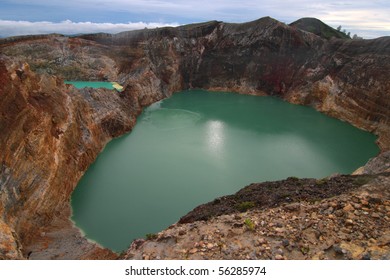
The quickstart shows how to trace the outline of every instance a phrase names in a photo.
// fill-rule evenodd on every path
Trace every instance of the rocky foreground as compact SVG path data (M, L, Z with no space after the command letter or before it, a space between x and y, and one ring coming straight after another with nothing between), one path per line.
M214 217L206 221L199 221L186 224L176 224L152 237L153 240L135 241L123 257L127 259L258 259L272 259L276 260L295 259L390 259L390 194L389 189L390 181L389 174L385 174L356 189L330 198L311 201L304 200L294 203L283 202L282 206L263 209L249 210L243 213L239 213ZM366 180L366 177L358 177L353 180ZM282 186L289 182L279 182ZM264 184L257 187L263 188ZM302 181L302 185L308 182Z
M282 181L253 184L239 191L235 195L219 198L212 202L198 207L181 219L178 223L155 235L149 236L149 240L137 240L122 257L128 259L272 259L276 260L297 259L390 259L390 172L377 175L354 175L336 176L320 180L289 178Z
M301 24L288 26L269 17L248 23L232 24L216 21L173 28L165 28L110 34L96 34L73 37L57 35L30 36L0 39L0 259L118 259L117 254L88 242L70 221L70 196L81 177L108 141L130 131L134 127L137 116L145 106L172 95L176 91L192 88L200 88L258 95L274 95L293 103L312 106L318 110L376 134L381 154L359 171L363 177L341 176L320 180L290 178L283 181L251 185L232 197L222 198L194 210L169 229L151 236L152 240L135 242L122 258L388 258L389 201L390 99L390 36L369 40L331 39L305 31ZM106 90L77 89L63 84L64 80L106 80L119 82L125 88L122 93ZM316 27L324 24L316 21Z

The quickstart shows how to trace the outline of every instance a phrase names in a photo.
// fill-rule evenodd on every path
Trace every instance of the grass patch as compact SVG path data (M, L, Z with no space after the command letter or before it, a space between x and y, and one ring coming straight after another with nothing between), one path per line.
M244 223L248 230L253 231L255 230L255 225L253 221L250 219L248 218L244 220Z
M371 180L371 178L366 176L360 176L358 177L354 180L354 183L359 186L365 185L366 184L370 182Z
M147 234L146 235L146 239L149 240L153 240L157 239L158 235L157 237L157 234L149 233Z
M287 180L297 181L301 180L297 177L293 176L292 177L288 177Z
M255 203L254 202L244 201L246 202L242 202L238 204L237 204L235 208L239 211L241 212L245 212L250 209L255 207Z
M316 180L316 184L321 186L326 184L327 183L327 179L318 179L320 180Z
M300 252L301 251L303 255L307 255L309 253L310 249L309 247L303 246L300 248Z

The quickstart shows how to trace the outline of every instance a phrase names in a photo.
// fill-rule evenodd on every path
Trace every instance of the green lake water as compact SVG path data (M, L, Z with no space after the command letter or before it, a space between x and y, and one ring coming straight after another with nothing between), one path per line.
M273 97L261 97L194 90L175 94L170 98L156 103L145 109L138 119L137 124L131 133L110 142L84 175L72 196L73 222L85 232L86 237L116 251L125 250L134 239L163 230L198 205L208 202L220 196L234 193L252 182L283 179L290 176L321 178L336 173L350 173L367 162L380 151L375 143L376 137L339 120L328 117L308 107L293 105Z

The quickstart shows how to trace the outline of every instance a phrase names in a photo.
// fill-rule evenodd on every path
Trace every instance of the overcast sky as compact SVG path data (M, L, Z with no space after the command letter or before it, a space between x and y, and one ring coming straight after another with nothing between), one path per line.
M79 33L106 32L114 33L122 31L147 27L152 28L157 26L176 25L213 20L218 20L228 22L244 22L254 20L266 16L270 16L282 22L289 23L303 17L315 17L335 28L340 25L349 32L368 39L383 36L390 36L390 0L355 1L309 0L288 0L284 1L270 0L177 0L33 0L0 0L0 37L29 34L52 33L75 34Z

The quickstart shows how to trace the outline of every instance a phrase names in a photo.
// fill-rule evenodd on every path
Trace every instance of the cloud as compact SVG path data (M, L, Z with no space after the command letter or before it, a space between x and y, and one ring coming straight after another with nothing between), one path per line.
M358 35L368 39L377 37L382 36L390 36L390 20L388 16L389 11L385 9L375 8L368 8L364 9L350 8L352 9L327 11L327 13L322 16L322 20L333 27L341 25L343 29L352 34L356 33Z
M164 0L69 0L65 1L61 0L1 0L0 19L15 21L15 28L12 29L12 23L4 31L5 22L0 20L0 36L9 35L21 35L20 27L26 29L25 25L32 25L31 30L35 33L47 33L46 28L58 33L111 32L117 32L125 30L157 26L165 26L167 22L191 23L212 20L219 20L227 22L246 22L266 16L270 16L285 23L289 23L303 17L315 17L335 28L340 25L349 32L368 38L390 35L390 2L386 0L367 1L363 0L286 0L282 1L268 0ZM24 24L15 20L31 21ZM59 22L69 18L72 22ZM92 23L94 22L110 22L108 23ZM130 23L120 24L120 23L130 21ZM145 22L158 22L154 24ZM72 28L81 30L73 31ZM52 30L50 26L57 28Z
M177 26L179 23L150 23L140 22L118 23L104 23L82 22L74 22L67 20L57 23L45 21L36 22L24 21L18 21L0 20L0 36L5 37L12 36L36 34L41 34L58 33L66 35L85 33L96 33L100 32L111 33L116 33L124 31L148 28L152 28L168 26Z

